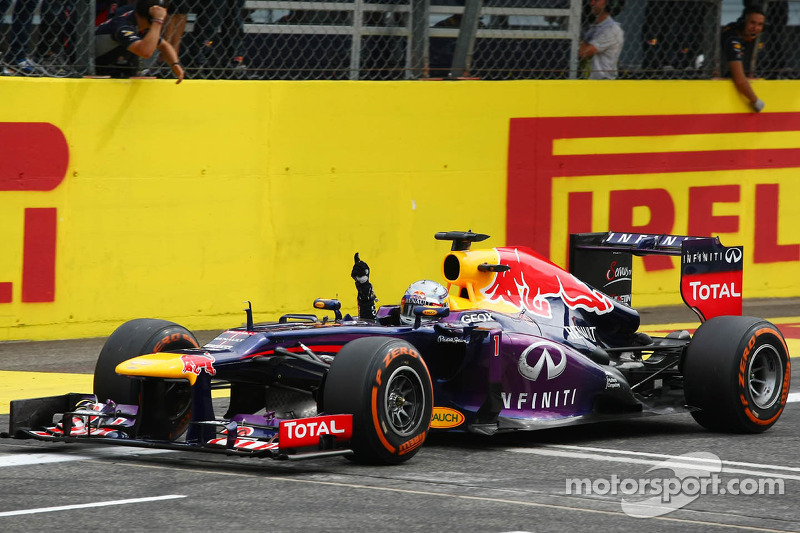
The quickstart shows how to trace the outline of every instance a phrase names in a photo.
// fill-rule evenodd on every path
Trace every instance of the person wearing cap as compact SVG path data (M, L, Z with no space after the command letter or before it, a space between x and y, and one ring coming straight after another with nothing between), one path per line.
M747 99L753 111L758 112L764 109L765 103L757 96L748 79L754 75L755 60L754 55L759 36L763 31L766 17L762 7L752 4L744 8L742 15L735 23L730 24L724 28L721 35L722 45L722 75L732 79L738 92Z

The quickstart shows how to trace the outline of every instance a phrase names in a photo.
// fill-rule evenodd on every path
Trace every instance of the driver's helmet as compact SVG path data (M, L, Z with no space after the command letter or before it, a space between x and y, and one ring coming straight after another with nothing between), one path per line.
M420 280L411 284L405 292L400 303L400 318L402 323L407 324L413 324L415 321L414 308L418 306L441 307L448 308L448 291L444 286L436 282L429 280ZM431 318L423 317L423 320L432 320Z

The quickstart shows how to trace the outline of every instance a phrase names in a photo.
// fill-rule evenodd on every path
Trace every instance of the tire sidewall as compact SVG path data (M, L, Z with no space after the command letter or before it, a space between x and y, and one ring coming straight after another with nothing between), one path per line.
M700 326L690 342L682 367L684 378L684 389L687 405L696 409L691 415L704 427L716 431L755 433L765 431L777 421L786 403L790 379L790 362L786 345L780 332L773 324L760 318L739 316L723 316L710 319ZM780 374L778 381L779 396L776 402L768 408L762 409L754 405L748 386L747 366L756 351L767 344L776 350L780 359Z
M403 456L416 451L425 442L432 415L432 389L420 371L420 367L424 368L427 375L425 364L417 350L403 340L386 345L383 349L384 353L375 358L373 370L370 374L374 377L371 384L369 412L371 429L370 433L377 439L377 443L392 456ZM388 407L385 401L388 386L391 386L390 379L398 370L411 369L418 378L423 397L422 413L414 413L418 423L409 435L399 435L388 421Z
M740 343L738 362L735 373L736 379L737 400L734 405L740 420L746 425L751 426L754 431L762 431L775 423L780 416L785 406L788 397L791 375L790 362L787 349L781 333L771 324L765 322L754 325ZM759 408L753 401L752 395L749 389L747 372L751 358L758 350L766 345L771 346L778 354L780 359L779 370L782 374L777 377L778 398L772 405L766 408Z

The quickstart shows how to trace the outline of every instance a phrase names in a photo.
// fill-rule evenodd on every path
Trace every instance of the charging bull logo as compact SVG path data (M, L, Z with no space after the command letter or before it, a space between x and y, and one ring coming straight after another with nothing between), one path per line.
M213 366L215 359L211 354L184 354L180 356L183 363L183 367L182 374L193 373L199 376L203 370L212 377L216 374L216 370Z
M508 271L497 273L490 286L481 291L488 300L494 303L503 302L511 305L521 311L525 310L544 318L552 318L551 299L558 298L569 308L574 310L581 309L598 314L604 314L612 311L614 307L613 301L606 295L599 291L591 288L587 285L530 249L524 248L496 248L501 264L510 267Z

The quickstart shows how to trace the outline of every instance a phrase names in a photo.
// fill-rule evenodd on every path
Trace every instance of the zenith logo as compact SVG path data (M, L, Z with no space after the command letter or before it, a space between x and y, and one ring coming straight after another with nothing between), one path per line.
M741 248L728 248L725 252L725 257L726 261L730 264L730 263L735 264L740 262L742 258L742 252Z
M567 358L563 351L558 347L548 343L540 342L531 345L523 351L520 357L518 365L518 370L522 376L532 381L536 381L541 373L545 366L547 370L547 380L554 379L563 373L566 368ZM541 353L537 362L534 366L530 366L527 360L528 354L541 346ZM551 352L557 354L558 360L557 364L551 355Z

